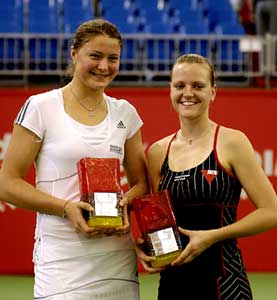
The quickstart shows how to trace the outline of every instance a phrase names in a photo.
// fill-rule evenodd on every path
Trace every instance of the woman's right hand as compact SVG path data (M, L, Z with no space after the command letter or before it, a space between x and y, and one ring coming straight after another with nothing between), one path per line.
M156 258L152 256L148 256L144 251L144 241L140 236L136 241L136 245L135 243L136 248L136 252L139 259L143 267L147 272L151 274L160 272L165 269L164 267L156 268L152 267L151 264Z
M83 216L82 210L87 210L85 211L91 212L93 211L93 207L88 203L81 201L76 202L72 201L68 201L66 204L64 208L64 216L70 220L74 227L76 232L79 233L84 234L87 238L94 237L100 237L105 236L105 234L104 230L103 230L89 226Z

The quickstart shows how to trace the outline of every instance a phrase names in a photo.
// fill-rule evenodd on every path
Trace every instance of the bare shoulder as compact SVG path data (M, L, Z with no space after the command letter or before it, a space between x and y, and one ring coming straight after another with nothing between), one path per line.
M226 170L233 172L237 165L241 164L242 162L251 161L255 160L255 154L254 149L246 134L239 130L225 127L221 126L219 131L216 149L219 160Z
M150 145L147 151L147 156L150 157L154 157L152 156L158 157L162 157L165 155L168 145L172 138L173 138L174 134L167 136L157 141L156 141Z
M240 130L221 126L220 129L218 137L218 144L221 145L227 146L230 150L235 150L239 147L252 147L250 142L246 134Z
M147 152L148 172L151 184L153 191L157 191L158 189L160 177L161 168L164 160L166 156L167 149L170 142L174 135L174 134L171 135L163 138L155 142L149 147Z
M150 169L160 170L160 168L165 158L168 146L170 142L174 135L175 134L172 134L157 141L152 144L149 148L146 154L149 167L150 167Z

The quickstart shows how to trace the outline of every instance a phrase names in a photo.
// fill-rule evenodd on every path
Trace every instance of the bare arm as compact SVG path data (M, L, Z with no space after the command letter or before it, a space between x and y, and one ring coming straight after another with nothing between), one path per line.
M216 229L204 231L202 230L196 231L192 231L180 228L181 233L188 236L190 241L186 248L176 260L171 264L176 265L189 262L216 242L222 241L227 239L238 238L254 235L267 230L277 227L277 199L276 194L270 182L258 162L253 148L247 137L242 133L238 131L227 130L224 134L219 135L218 150L220 160L229 171L232 171L238 178L246 192L256 208L255 210L236 222L232 224Z
M166 144L162 143L159 141L150 146L147 152L148 169L148 173L152 192L158 191L160 178L160 171L163 159L165 154L166 148ZM138 238L136 242L136 248L137 254L145 270L150 273L154 273L162 271L165 268L152 268L151 263L155 258L147 255L144 251L144 246L143 248L144 241L142 238Z
M1 167L0 178L0 183L1 187L0 192L0 198L16 206L28 209L61 216L63 213L63 207L65 203L65 200L53 198L46 194L41 192L36 189L24 179L39 152L41 145L38 137L30 131L18 125L15 124L11 140Z
M152 190L153 192L157 192L159 187L161 166L165 157L168 143L169 137L168 137L156 142L150 146L147 152L148 170L149 177L151 185Z
M141 131L139 129L135 134L135 135L125 141L125 154L123 164L128 183L129 189L124 195L120 205L123 206L123 226L119 227L115 230L120 233L129 232L130 228L128 212L127 207L131 205L133 199L137 197L141 197L149 192L149 185L148 181L146 161L145 156L141 135Z
M64 211L73 224L76 230L84 233L88 233L92 230L87 225L81 214L81 208L88 210L92 210L89 204L79 202L77 203L70 202L64 207L67 201L64 199L60 199L40 191L25 180L25 176L39 153L41 142L35 134L23 127L18 125L15 125L10 143L7 150L0 172L0 199L19 207L52 215L63 216Z
M237 131L232 134L232 138L227 136L226 142L229 150L226 157L231 167L238 178L253 204L257 208L254 211L235 223L219 230L217 238L219 239L236 238L253 235L268 230L277 226L277 200L276 193L272 185L258 162L253 148L247 137L242 133Z
M125 146L125 156L123 164L124 168L128 181L130 189L126 192L125 197L127 197L128 203L131 203L134 198L141 196L149 192L149 187L145 154L142 142L141 133L139 129L135 135L126 141Z

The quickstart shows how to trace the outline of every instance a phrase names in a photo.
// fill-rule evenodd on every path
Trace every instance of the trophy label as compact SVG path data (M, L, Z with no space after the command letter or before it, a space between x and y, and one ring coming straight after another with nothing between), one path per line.
M94 203L95 215L98 216L108 216L117 217L118 215L118 211L117 206L118 208L118 202L117 193L95 192L94 195Z
M173 228L169 227L171 228L166 228L155 232L149 233L149 236L154 250L155 256L166 254L171 252L176 251L179 249L174 233Z

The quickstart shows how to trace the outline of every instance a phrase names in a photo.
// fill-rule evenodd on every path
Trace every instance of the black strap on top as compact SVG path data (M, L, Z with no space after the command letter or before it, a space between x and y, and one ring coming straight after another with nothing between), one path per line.
M163 163L161 167L161 171L160 174L163 174L165 164L168 159L168 155L171 145L173 141L176 137L177 136L177 132L176 132L171 139L168 145L165 157ZM216 155L216 146L220 125L217 124L214 137L213 149Z

